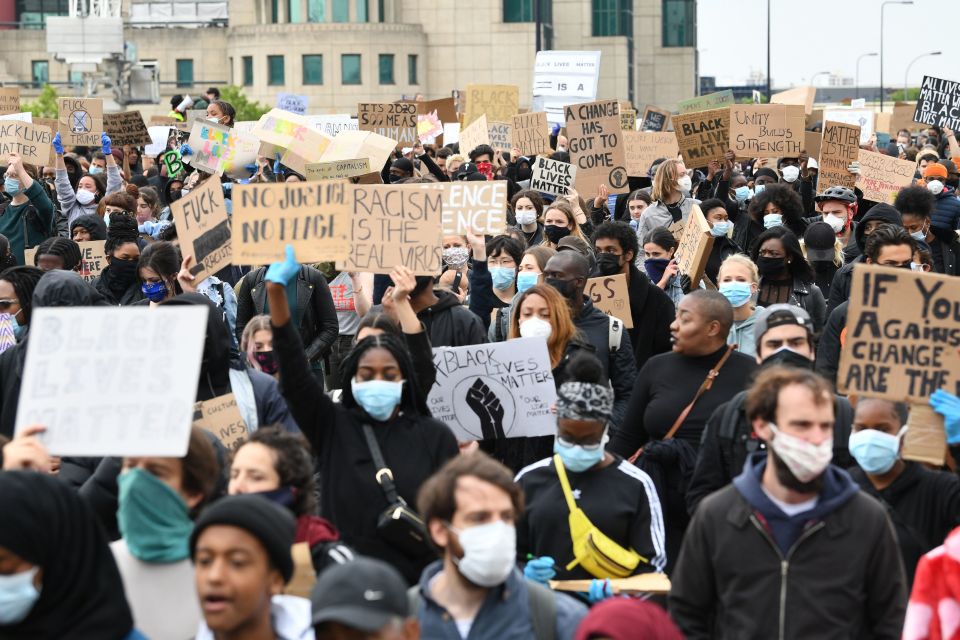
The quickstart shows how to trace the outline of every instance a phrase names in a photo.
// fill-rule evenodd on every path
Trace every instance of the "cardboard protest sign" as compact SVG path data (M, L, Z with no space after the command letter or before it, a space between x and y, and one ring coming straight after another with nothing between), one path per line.
M104 131L103 112L103 100L96 98L59 98L59 130L63 147L88 146L101 147L101 135Z
M825 109L823 117L824 122L829 121L857 126L860 128L859 144L862 145L868 144L875 131L876 113L871 109L834 108L832 109Z
M155 115L150 117L148 124L151 126L168 126L172 127L176 126L180 122L175 118L167 116L159 116Z
M305 115L309 104L309 97L305 95L301 95L281 93L277 95L276 108L300 115Z
M646 177L649 169L655 160L661 158L676 158L679 154L679 148L675 132L631 131L624 131L623 136L625 148L627 175Z
M309 543L305 542L292 544L291 554L294 564L294 573L284 589L285 594L309 599L316 581L317 575L313 565Z
M509 155L512 150L512 125L507 123L499 122L490 122L488 125L488 132L491 146L495 149Z
M804 109L804 114L809 116L812 112L816 93L816 88L812 86L802 86L773 94L770 99L771 104L795 105L802 105Z
M765 105L736 104L730 108L730 142L731 148L739 158L762 158L797 157L801 151L804 129L804 118L801 107L769 104ZM793 117L788 119L788 109Z
M89 283L98 277L107 265L104 240L87 241L79 242L81 257L80 267L78 272L85 281Z
M921 87L913 118L915 122L958 130L960 130L960 83L925 75Z
M468 84L466 90L466 105L463 122L463 126L468 126L482 115L486 115L488 122L504 122L510 120L519 110L519 88L515 85L492 85Z
M635 131L637 122L637 114L636 110L630 109L625 109L621 108L621 128L626 131Z
M283 149L289 148L293 141L302 138L306 132L314 130L308 119L276 108L261 116L251 133L264 144Z
M625 274L617 274L612 276L605 276L589 278L585 287L584 294L592 301L594 306L608 315L618 318L624 323L624 327L628 329L633 328L632 316L629 303L628 287Z
M483 144L490 145L489 127L486 115L482 115L471 124L461 129L459 133L459 143L461 154L467 157L474 148Z
M316 115L306 116L306 119L318 130L331 137L335 136L345 130L359 130L358 120L349 114L335 114L333 115Z
M364 175L371 172L369 158L361 158L340 161L313 163L307 163L305 176L307 180L317 180L342 179Z
M724 154L729 148L730 112L729 108L711 110L672 116L673 124L680 151L687 167L704 167L712 160L722 160Z
M671 113L652 105L647 105L643 113L639 128L640 131L666 131L671 117Z
M0 87L0 115L9 114L15 114L20 112L20 87Z
M358 103L358 125L360 131L371 131L396 141L401 146L413 146L417 141L417 103Z
M184 121L175 121L175 126L178 130L186 132L191 131L194 123L199 120L206 120L206 109L188 109L184 114Z
M935 411L927 404L911 404L907 424L908 429L903 439L902 457L906 460L913 460L939 466L944 464L948 450L943 416Z
M155 307L46 307L33 310L16 419L16 433L33 424L46 425L46 431L39 437L52 455L63 456L150 456L183 457L187 450L206 331L208 309L203 306L165 306ZM144 336L177 336L174 340L144 340ZM155 384L137 385L130 381L150 379Z
M430 114L435 113L443 127L450 123L459 124L458 114L455 101L453 97L449 97L435 100L416 103L418 117ZM435 142L438 145L454 142L445 138L441 132L437 136Z
M565 119L565 108L570 105L593 101L597 100L597 88L600 69L601 51L573 51L551 50L537 52L534 69L532 94L533 98L531 111L545 111L549 124L563 124Z
M105 131L111 139L114 148L121 148L125 145L140 147L152 144L152 139L139 111L131 111L104 115Z
M530 182L530 189L559 196L565 196L569 194L569 190L576 182L577 169L575 165L557 160L553 160L543 156L537 156L531 166L532 172Z
M497 235L502 234L506 226L507 186L505 181L462 181L438 184L443 191L442 212L442 226L444 235L464 235L472 230L485 235Z
M200 428L214 435L228 451L234 452L246 441L248 434L248 429L241 414L234 393L229 393L206 401L198 402L194 405L193 426Z
M693 284L697 286L702 276L711 252L715 238L710 232L710 226L698 205L693 205L679 240L679 244L675 252L675 258L678 266L679 272L688 276Z
M221 160L219 167L220 174L237 179L245 179L250 177L251 173L247 167L252 164L256 166L261 142L251 133L238 131L235 127L231 132L227 143L227 147Z
M213 174L219 174L221 161L227 150L231 133L230 128L208 121L195 121L189 137L188 143L193 153L188 159L188 163L195 168Z
M51 147L54 133L47 127L15 121L0 121L0 157L5 163L9 153L16 153L20 155L24 163L35 165L48 165L51 158Z
M615 99L568 106L565 110L566 127L571 161L577 168L576 190L585 197L595 197L601 184L606 184L611 194L625 193L629 191L622 131L620 126L619 104Z
M860 149L858 157L860 164L860 173L856 178L855 186L863 192L863 199L892 204L901 189L911 185L916 168L916 162L903 160L883 154Z
M530 156L547 153L550 147L549 142L550 133L545 112L533 112L522 114L512 116L512 146L519 148L522 156Z
M442 255L442 239L441 222L443 211L443 191L431 185L387 186L354 186L352 206L349 216L352 226L350 233L350 252L344 264L346 270L389 274L393 267L401 264L407 266L417 275L433 275L440 270Z
M556 433L556 419L549 409L556 401L556 389L545 338L518 338L511 341L461 347L434 348L433 354L437 375L428 397L428 406L434 418L441 420L450 427L459 442L550 435Z
M436 139L438 136L442 136L443 132L443 123L435 110L427 115L417 114L417 129L418 139L425 144Z
M914 122L914 116L917 104L916 102L895 102L888 129L888 133L890 133L894 138L899 130L904 129L911 131L915 131L921 128L920 124Z
M281 163L304 176L307 163L319 162L332 140L329 136L318 130L312 128L302 131L292 139L288 147L281 155Z
M825 121L823 127L823 134L818 162L819 170L817 189L819 195L832 186L841 186L853 189L856 181L856 175L851 173L847 169L850 163L858 160L860 132L859 127L831 121Z
M230 264L232 256L231 241L231 229L224 200L223 190L219 180L208 179L199 186L195 188L186 196L171 203L171 210L178 234L182 255L193 255L194 263L190 270L198 282L213 274Z
M710 110L733 105L734 99L732 90L727 90L716 92L677 102L677 108L679 115L702 111Z
M232 238L233 263L245 265L259 265L285 260L285 246L291 244L299 262L308 263L344 259L349 253L349 223L350 191L346 182L339 181L235 185L233 189Z
M379 172L380 168L384 166L396 146L396 141L372 132L353 130L344 130L335 136L320 158L318 162L331 162L367 158L372 172Z
M934 390L943 389L960 395L960 337L956 328L960 325L960 289L952 276L857 263L854 267L846 326L837 379L840 393L884 398L895 401L911 401L925 404Z
M880 112L876 114L876 126L875 128L877 132L883 132L889 134L891 133L891 129L890 125L892 121L893 114L889 112ZM895 140L896 136L896 132L894 129L892 136Z
M821 148L822 132L811 132L805 131L802 150L806 152L810 158L817 160L819 159Z
M49 156L49 161L42 163L45 166L55 166L56 162L56 154L52 146L52 138L57 132L59 123L57 118L38 118L32 118L32 124L49 128L51 132L51 144Z

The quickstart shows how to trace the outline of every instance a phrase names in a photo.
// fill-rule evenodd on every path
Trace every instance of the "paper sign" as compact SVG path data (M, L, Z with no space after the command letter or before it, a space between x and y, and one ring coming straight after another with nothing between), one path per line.
M519 111L519 88L515 85L492 85L468 84L466 90L466 104L463 125L467 127L482 115L486 115L488 122L503 122L508 120Z
M443 139L445 144L459 143L460 131L460 125L457 121L453 123L445 123L444 128Z
M511 144L512 132L512 125L504 122L489 122L488 129L490 143L493 148L506 154L510 154L512 150Z
M20 87L2 87L0 90L0 115L11 114L15 114L20 112Z
M545 339L531 337L474 346L434 348L433 358L436 369L436 381L428 396L428 405L432 415L450 427L459 442L550 435L556 433L556 418L550 409L556 402L556 390Z
M710 232L711 228L699 206L695 204L691 210L679 240L679 244L675 252L675 257L680 273L688 276L693 284L697 286L701 279L712 249L715 238Z
M828 120L835 122L843 123L860 127L859 145L867 145L875 132L875 112L870 109L828 109L824 111L824 122Z
M927 404L911 404L907 422L908 431L904 434L902 454L903 459L922 462L938 466L944 465L948 449L943 416L935 411Z
M307 164L305 176L307 180L317 180L342 179L364 175L371 172L369 158L362 158L339 161L314 163Z
M195 121L188 142L193 153L188 159L188 164L199 170L218 175L220 171L220 164L227 151L231 133L230 128L208 121Z
M607 185L610 194L629 192L622 132L620 125L619 104L614 99L568 106L565 110L566 128L571 161L577 168L575 189L586 198L593 198L598 192L601 184Z
M677 102L677 108L680 115L684 114L715 109L722 107L729 106L734 104L734 98L732 90L727 90L716 92Z
M621 128L626 131L636 131L637 114L636 110L630 109L625 109L621 108Z
M246 167L257 164L260 146L260 142L251 132L241 132L234 127L231 131L224 154L219 166L219 173L235 179L248 179L257 169L252 172Z
M939 388L954 394L960 394L960 338L957 328L960 323L960 288L952 276L857 263L854 267L848 312L837 380L840 393L877 397L895 401L909 401L926 404L931 394Z
M653 131L660 132L664 131L668 128L668 124L671 118L671 113L652 105L646 105L640 125L640 131Z
M908 160L903 160L883 154L860 149L858 157L860 164L860 173L856 178L855 186L863 192L863 199L892 204L901 189L911 185L916 169L916 163Z
M247 440L248 430L233 393L228 393L194 405L193 426L200 428L214 435L228 451L234 452Z
M28 123L33 123L32 112L24 112L22 113L17 113L4 115L0 115L0 121L18 121Z
M150 117L148 124L151 126L169 126L174 127L180 122L175 118L167 116L157 116L155 115Z
M821 194L827 189L834 186L840 186L853 189L856 181L856 175L847 171L847 167L853 162L858 160L860 132L859 127L831 121L825 121L823 128L823 135L818 163L819 169L817 188L817 193Z
M924 76L913 118L915 122L958 130L960 130L960 83L929 76Z
M417 114L417 129L418 139L425 144L443 134L443 123L440 119L436 111L425 115Z
M672 116L673 123L680 151L687 167L705 167L712 160L721 160L729 147L730 108L711 110Z
M624 140L627 172L629 176L646 177L651 166L654 161L661 158L677 158L679 151L676 134L672 132L634 131L624 131L623 136Z
M0 354L16 344L16 339L13 326L13 321L12 316L8 313L0 314Z
M822 132L814 132L804 131L804 142L802 150L806 152L810 158L817 159L819 158L821 149Z
M306 165L320 161L332 140L329 136L316 129L308 128L292 139L288 147L281 155L281 163L300 174L305 176Z
M329 136L333 137L345 130L351 130L355 131L359 129L357 119L348 114L336 114L334 115L316 115L306 116L306 118L315 128Z
M350 191L346 182L338 181L262 184L238 184L233 189L233 230L232 247L234 264L249 265L262 265L284 260L286 244L293 245L299 263L309 263L344 259L349 253L349 223Z
M282 149L288 149L294 140L303 138L305 132L314 131L314 128L306 118L276 108L261 117L251 132L263 143Z
M595 101L597 97L597 87L600 69L601 51L550 51L537 51L534 70L532 95L533 99L531 111L545 111L549 124L563 124L565 120L565 107L576 104Z
M529 189L558 196L565 196L569 194L569 189L575 184L577 169L575 165L557 160L552 160L543 156L539 156L534 159Z
M593 306L599 309L608 315L615 317L622 321L627 329L633 328L632 316L629 303L628 287L625 274L617 274L612 276L605 276L589 278L586 283L584 294L593 302Z
M187 450L206 331L208 309L203 306L155 307L42 307L33 310L16 420L16 433L35 423L47 426L40 438L51 454L61 456L146 456L183 457ZM148 339L144 336L176 336L175 340ZM149 385L131 384L136 380L153 380Z
M90 146L99 148L101 144L101 135L104 131L103 112L103 100L94 98L59 98L59 130L63 147Z
M363 131L343 130L330 143L319 160L321 162L331 162L367 158L372 172L377 172L385 165L396 146L396 141L375 133Z
M166 151L169 139L171 128L167 126L152 126L147 129L152 142L144 147L144 156L154 157Z
M736 105L730 107L730 146L739 158L766 158L797 157L801 151L804 129L804 118L801 107L780 105ZM789 120L787 116L788 109L795 112Z
M40 166L49 164L53 132L47 127L15 121L0 121L0 157L6 162L9 153L16 153L20 155L24 163Z
M416 103L418 116L422 116L435 112L441 123L445 126L450 123L459 124L458 114L455 100L451 97L429 101ZM445 145L456 141L455 139L451 141L444 137L441 132L436 138L435 143L438 145Z
M80 267L78 272L85 281L89 283L98 277L107 265L104 240L92 240L78 243L81 255ZM33 264L32 260L28 264Z
M495 180L493 181L459 181L439 184L443 191L442 218L443 235L465 235L472 229L483 235L498 235L504 232L506 225L507 181Z
M486 115L482 115L470 125L461 129L459 133L459 145L461 154L467 157L477 146L490 144L489 127L487 120Z
M185 167L178 149L174 149L163 153L160 157L160 161L166 169L168 177L178 177L185 171Z
M512 146L519 148L522 156L530 156L548 153L550 148L549 141L550 133L545 112L533 112L522 114L512 116Z
M388 138L395 140L401 146L413 146L417 141L417 105L413 103L359 103L358 108L358 125L360 131L371 131Z
M140 147L152 144L152 139L139 111L104 114L104 126L114 148L121 148L125 145Z
M224 200L223 190L219 180L211 178L192 190L187 196L171 203L171 210L177 231L182 253L193 256L194 262L190 272L198 282L215 273L231 263L231 229Z
M281 93L277 95L276 108L300 115L305 115L309 102L309 97L305 95L301 95Z
M436 188L422 188L429 185L389 186L358 186L353 187L352 209L349 216L352 226L350 233L350 253L345 263L346 270L389 274L394 267L401 264L407 266L417 275L435 275L440 270L442 255L442 236L441 227L443 192Z
M770 99L771 104L796 105L802 105L804 108L804 114L809 116L812 112L816 93L816 88L812 86L797 87L781 92L773 94Z

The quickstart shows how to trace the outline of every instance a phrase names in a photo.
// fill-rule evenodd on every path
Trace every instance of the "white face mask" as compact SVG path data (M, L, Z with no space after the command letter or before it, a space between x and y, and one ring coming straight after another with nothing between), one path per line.
M772 423L768 423L774 435L769 444L771 448L800 482L806 483L821 475L832 460L833 441L830 437L817 446L801 438L782 432Z
M557 152L567 152L567 147L562 145L557 147Z
M552 328L549 322L536 317L532 317L519 323L519 330L520 336L525 338L530 337L538 337L549 338L552 332Z
M823 221L830 225L834 232L838 233L842 232L845 226L845 219L831 214L824 214L823 217Z
M502 584L514 568L516 560L516 532L515 527L500 520L487 524L475 526L459 531L450 527L457 535L464 554L462 558L452 558L462 576L477 586L489 588Z
M537 214L535 210L520 210L515 213L515 216L518 224L523 225L530 225L535 223L537 218Z
M92 203L95 197L95 194L85 189L78 189L76 196L77 201L83 206L86 206Z
M692 187L692 180L690 176L684 175L677 179L678 188L683 192L689 193Z
M927 183L927 189L935 195L939 195L943 191L944 183L938 180L934 180Z
M784 180L788 183L793 183L798 179L800 171L799 167L791 166L786 166L781 168L781 174Z

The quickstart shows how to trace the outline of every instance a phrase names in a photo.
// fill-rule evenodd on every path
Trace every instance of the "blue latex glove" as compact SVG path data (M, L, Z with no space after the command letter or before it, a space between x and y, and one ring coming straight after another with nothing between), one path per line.
M252 162L244 166L244 168L251 176L257 173L259 168L256 162Z
M948 445L956 445L960 444L960 398L942 389L939 389L932 394L928 404L938 413L944 416L945 426Z
M591 582L588 593L588 599L590 604L595 604L613 596L614 595L611 583L609 579L593 579Z
M57 155L64 155L64 148L62 144L61 137L59 132L57 132L53 139L52 144L54 150Z
M102 133L101 136L102 150L105 155L112 155L111 139L106 133Z
M283 262L279 262L271 264L264 277L265 280L286 286L290 282L296 278L300 270L300 266L296 261L293 246L288 244L286 247L286 258Z
M180 150L181 158L193 154L192 148L186 143L181 145Z
M524 574L526 578L540 583L545 584L556 576L555 566L555 562L553 558L546 556L535 558L528 561L524 568Z
M553 127L551 131L551 136L556 136L558 135L561 128L561 124L557 122Z
M280 158L281 160L281 155L279 152L275 154L275 161L273 167L273 173L276 175L280 175L281 169L281 165Z

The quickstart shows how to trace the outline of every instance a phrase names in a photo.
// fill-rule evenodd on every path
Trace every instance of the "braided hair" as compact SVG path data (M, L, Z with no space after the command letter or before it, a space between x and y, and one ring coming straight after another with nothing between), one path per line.
M63 262L62 270L71 271L76 270L81 261L81 252L78 243L70 239L59 237L53 237L47 239L40 243L34 256L34 264L38 266L41 255L48 255L60 257Z
M138 226L134 217L125 213L115 213L110 216L110 222L108 230L104 249L107 256L112 256L115 250L121 246L128 243L137 243L139 237Z
M35 266L15 266L7 269L0 274L0 279L9 282L13 288L23 312L23 320L20 324L25 325L29 324L32 310L32 300L33 292L44 272Z
M376 348L383 348L390 352L397 362L405 382L402 393L400 404L401 411L422 416L431 416L424 396L421 394L413 363L403 338L385 333L367 337L359 342L347 356L341 366L341 378L344 382L342 392L342 406L348 409L359 409L359 405L353 396L350 383L356 376L360 360L367 351Z

